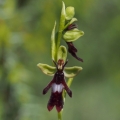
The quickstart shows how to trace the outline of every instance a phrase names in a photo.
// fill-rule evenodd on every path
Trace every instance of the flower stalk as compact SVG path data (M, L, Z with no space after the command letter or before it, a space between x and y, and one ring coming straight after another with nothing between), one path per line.
M62 120L62 111L61 111L59 112L58 113L58 120Z

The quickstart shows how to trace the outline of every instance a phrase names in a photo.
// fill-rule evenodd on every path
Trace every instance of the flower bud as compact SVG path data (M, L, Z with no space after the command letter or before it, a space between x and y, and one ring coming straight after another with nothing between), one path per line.
M70 7L72 6L66 8L66 20L68 20L72 19L75 13L74 8L75 7Z

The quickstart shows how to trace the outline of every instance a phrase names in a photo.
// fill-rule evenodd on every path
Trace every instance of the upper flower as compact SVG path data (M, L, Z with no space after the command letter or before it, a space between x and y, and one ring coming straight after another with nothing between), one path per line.
M77 59L78 60L82 62L84 61L76 55L77 50L74 46L72 42L76 41L77 39L84 35L84 32L78 29L75 23L74 25L74 22L78 20L75 18L74 19L75 12L74 7L70 7L72 6L66 8L65 10L65 5L62 10L62 19L64 19L66 24L64 25L63 34L63 38L66 42L68 46L68 52L72 54L71 55Z

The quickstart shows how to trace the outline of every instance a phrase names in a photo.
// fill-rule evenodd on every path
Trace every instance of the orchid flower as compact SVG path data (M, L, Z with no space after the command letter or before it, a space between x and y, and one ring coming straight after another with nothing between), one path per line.
M51 89L51 94L47 107L50 112L52 110L55 105L57 110L59 113L63 107L64 102L63 99L62 95L63 89L65 89L70 97L72 97L72 92L67 85L65 81L65 79L63 71L64 68L67 63L67 60L64 65L64 62L61 58L60 60L59 58L58 63L55 63L55 60L54 62L57 70L55 74L54 75L53 79L52 80L47 86L47 87L44 88L43 93L44 94L46 94L50 87Z
M70 97L72 97L72 92L67 85L65 80L65 76L67 78L72 78L76 76L78 72L80 72L82 69L82 67L77 66L69 67L65 67L68 61L68 60L64 63L65 59L66 61L67 52L66 47L62 46L59 47L59 51L58 54L59 52L57 59L58 57L57 64L53 59L53 61L55 65L56 66L52 66L45 64L40 63L36 65L42 70L42 72L45 74L51 76L53 76L53 78L49 84L44 88L43 93L44 94L46 94L49 89L51 88L51 94L47 107L50 112L52 110L55 105L57 110L59 113L63 107L63 103L64 105L62 94L64 89L65 89Z

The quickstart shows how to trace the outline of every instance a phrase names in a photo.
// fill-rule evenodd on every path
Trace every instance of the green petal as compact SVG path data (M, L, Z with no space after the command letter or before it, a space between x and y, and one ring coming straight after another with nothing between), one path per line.
M66 20L68 20L72 19L75 13L74 7L70 7L72 6L66 8Z
M65 33L63 36L64 40L68 42L72 42L76 40L80 37L84 35L84 32L80 30L79 31L76 27L75 29L70 30L66 32Z
M82 67L74 66L72 67L65 67L64 72L65 76L69 78L72 78L78 74L78 71L79 73L82 69Z
M52 31L51 38L51 50L52 58L55 62L56 54L56 46L55 35L55 31L56 23L55 21L54 27Z
M66 47L61 45L59 48L58 52L57 61L60 59L63 59L65 62L67 57L67 52Z
M51 76L53 76L56 70L56 67L51 66L46 64L38 63L37 66L41 69L44 74Z

